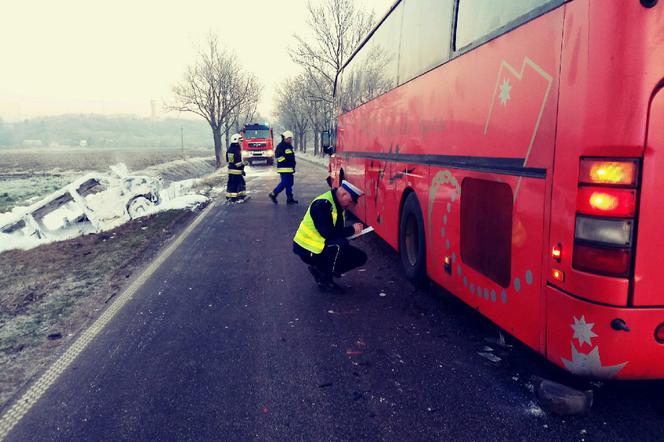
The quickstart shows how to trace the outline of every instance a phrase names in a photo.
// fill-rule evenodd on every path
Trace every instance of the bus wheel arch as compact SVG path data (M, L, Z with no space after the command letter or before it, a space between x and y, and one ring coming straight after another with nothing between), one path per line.
M424 218L417 195L412 189L408 188L403 194L401 199L399 215L399 251L402 267L408 279L417 286L424 286L427 280L426 263L426 233L424 223Z

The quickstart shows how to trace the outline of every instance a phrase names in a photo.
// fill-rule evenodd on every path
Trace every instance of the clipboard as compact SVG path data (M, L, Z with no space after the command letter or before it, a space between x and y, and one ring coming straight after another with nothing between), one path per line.
M374 231L374 228L370 226L365 228L360 232L358 233L348 237L346 238L349 240L355 239L363 235L371 232Z

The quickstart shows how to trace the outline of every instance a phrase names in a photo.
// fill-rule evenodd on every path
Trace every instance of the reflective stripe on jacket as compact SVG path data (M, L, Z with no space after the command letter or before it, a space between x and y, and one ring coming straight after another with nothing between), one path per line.
M284 141L281 141L277 146L275 150L275 155L277 162L277 173L294 173L296 165L295 154L292 146Z
M332 225L336 225L338 214L332 191L328 191L314 199L310 205L298 229L293 241L303 248L313 253L318 254L322 252L325 246L325 239L317 230L313 219L311 216L311 205L318 200L326 200L330 202L331 206ZM342 212L342 216L345 218L345 213Z

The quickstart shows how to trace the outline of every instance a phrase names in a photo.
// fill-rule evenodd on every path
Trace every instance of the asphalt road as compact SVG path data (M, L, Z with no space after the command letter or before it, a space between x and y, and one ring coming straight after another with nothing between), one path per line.
M420 291L413 289L400 272L398 255L375 236L367 235L356 243L370 254L365 269L346 275L341 283L348 288L345 294L319 293L304 265L291 252L292 236L310 200L326 189L324 169L300 161L296 178L297 206L273 205L265 195L277 182L276 174L259 167L252 169L248 186L253 198L244 205L214 207L187 239L147 281L9 433L8 441L105 441L300 440L419 440L661 440L664 436L664 388L660 382L593 384L596 402L588 416L566 418L544 413L535 405L531 378L532 374L581 386L588 385L559 371L538 356L508 338L513 348L502 348L486 341L498 334L494 326L460 301L436 288ZM495 364L478 355L488 344L502 360Z

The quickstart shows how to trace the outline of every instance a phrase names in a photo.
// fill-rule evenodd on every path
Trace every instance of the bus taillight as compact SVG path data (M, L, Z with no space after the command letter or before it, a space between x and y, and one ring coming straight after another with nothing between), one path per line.
M579 181L580 184L601 184L631 186L636 186L638 175L638 160L630 160L582 159L580 164Z
M593 159L583 158L580 163L579 186L577 196L577 211L575 225L575 239L572 264L575 269L598 274L621 277L628 277L631 271L636 211L636 204L638 196L638 160L610 159Z
M636 204L636 189L601 188L592 186L594 187L580 187L577 196L577 209L579 213L591 215L618 217L625 217L630 218L634 216Z

